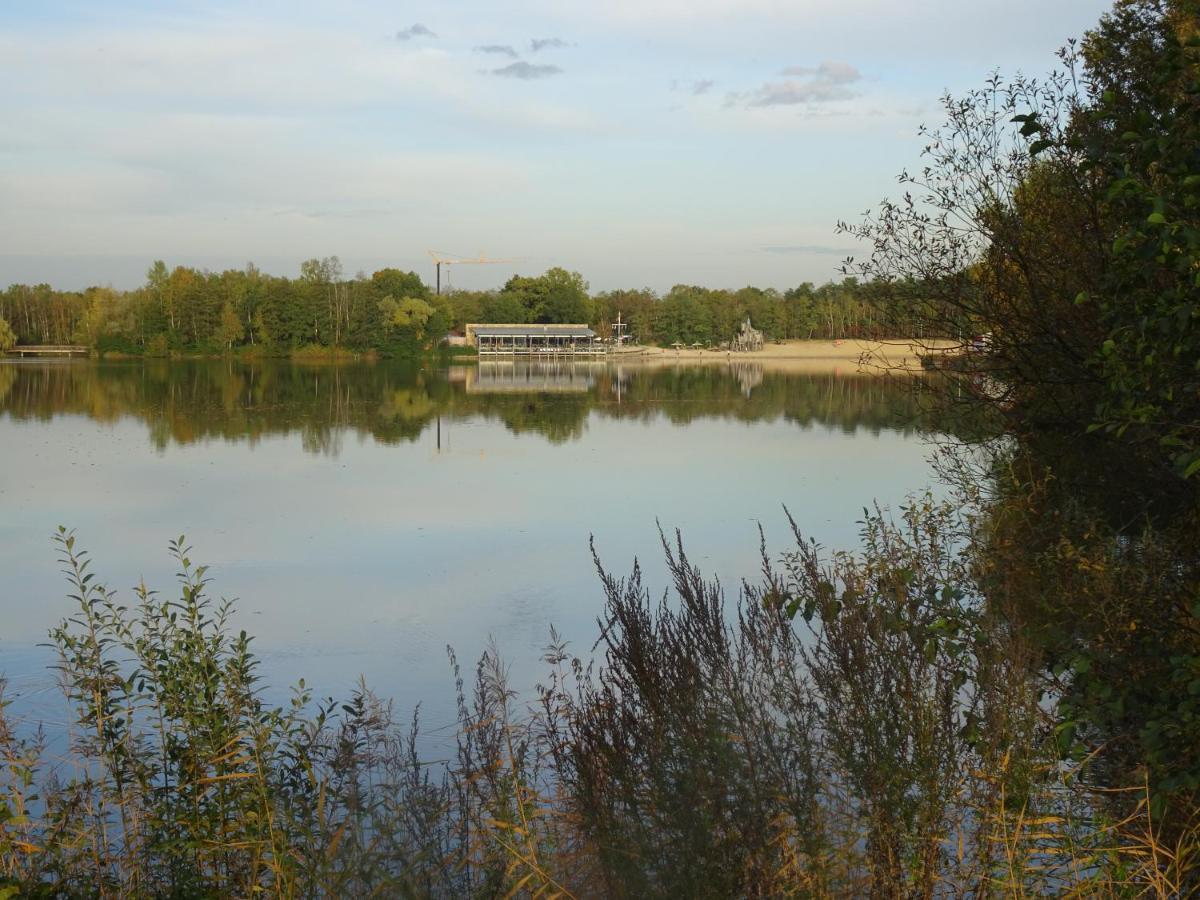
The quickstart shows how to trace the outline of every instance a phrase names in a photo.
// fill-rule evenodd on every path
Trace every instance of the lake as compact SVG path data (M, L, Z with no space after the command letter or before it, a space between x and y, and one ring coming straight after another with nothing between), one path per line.
M927 439L918 425L918 378L776 371L748 361L706 366L587 363L491 362L432 370L387 363L334 366L267 362L0 362L0 610L0 661L18 715L60 720L45 635L71 609L50 536L59 524L75 529L101 580L129 601L139 579L167 595L176 569L166 551L169 539L186 534L194 562L211 565L214 595L239 598L236 624L254 635L273 698L302 676L319 696L346 696L360 676L404 711L420 700L430 729L452 721L452 683L445 646L453 645L466 669L494 638L522 691L535 684L552 623L580 656L590 652L603 599L589 548L590 538L606 567L624 574L639 557L654 592L666 588L658 532L681 529L689 556L733 592L741 578L757 575L760 523L774 553L789 548L788 509L804 534L831 548L854 547L864 506L895 505L933 483Z

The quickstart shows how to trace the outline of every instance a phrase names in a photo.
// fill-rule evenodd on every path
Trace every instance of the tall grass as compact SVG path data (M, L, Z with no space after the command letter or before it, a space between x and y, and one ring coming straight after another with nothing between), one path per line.
M654 600L637 566L623 579L597 564L605 601L593 661L574 659L553 632L545 655L546 677L535 698L516 697L494 646L465 674L451 652L458 711L455 750L447 763L422 758L419 714L404 721L363 683L345 702L316 702L302 682L283 708L266 703L251 637L231 627L232 604L210 598L206 569L193 564L183 538L171 543L179 583L168 599L141 585L128 606L99 583L70 531L56 536L75 612L52 632L63 690L73 712L68 753L56 758L37 734L21 734L0 714L0 896L728 897L737 896L1182 896L1197 890L1198 823L1157 821L1144 791L1116 798L1088 786L1087 764L1060 761L1036 656L1010 618L988 608L975 590L970 542L955 513L924 501L894 522L878 511L866 515L860 552L826 555L797 533L794 549L773 559L763 546L763 572L729 598L688 559L680 536L662 540L673 587Z

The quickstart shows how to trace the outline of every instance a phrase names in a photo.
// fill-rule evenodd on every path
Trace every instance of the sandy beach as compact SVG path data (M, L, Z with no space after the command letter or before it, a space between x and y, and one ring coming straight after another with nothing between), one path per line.
M932 353L952 351L956 344L949 340L898 338L882 341L848 340L797 340L767 343L761 351L738 352L683 348L679 349L648 347L631 348L609 356L609 361L636 362L650 364L759 363L778 371L856 373L921 372L920 356Z

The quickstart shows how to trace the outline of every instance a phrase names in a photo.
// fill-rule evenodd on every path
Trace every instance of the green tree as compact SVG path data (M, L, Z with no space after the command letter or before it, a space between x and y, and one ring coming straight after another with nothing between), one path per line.
M485 298L482 304L483 321L494 323L524 323L529 321L529 311L526 307L517 293L506 290Z
M1200 393L1200 306L1196 302L1200 214L1200 16L1191 0L1120 0L1077 51L1063 51L1064 68L1042 80L993 78L983 90L946 100L947 125L927 135L926 163L919 174L901 176L912 190L851 231L874 247L873 257L851 269L877 281L879 302L926 310L942 334L987 332L987 342L968 343L945 382L943 413L971 414L989 436L996 500L977 530L987 601L1037 642L1060 705L1057 733L1065 753L1094 756L1098 777L1122 787L1150 782L1156 816L1168 808L1191 816L1200 805L1200 610L1196 603L1200 566L1194 539L1200 528Z
M157 303L161 314L168 324L171 330L175 330L174 313L173 307L168 308L167 291L170 274L163 260L155 260L147 272L147 290Z
M591 319L591 305L587 290L588 286L580 274L556 267L536 277L513 276L504 286L497 300L497 307L507 299L505 312L520 309L520 318L504 319L490 319L494 321L553 323L589 323Z
M1187 0L1128 0L1119 4L1084 41L1083 54L1095 102L1074 119L1063 149L1082 154L1082 165L1105 188L1105 215L1112 240L1101 279L1080 304L1096 308L1104 335L1093 359L1104 382L1104 395L1098 406L1098 421L1110 431L1166 456L1184 478L1200 477L1200 394L1194 387L1200 377L1200 155L1200 9Z
M380 308L384 316L386 327L391 328L408 329L419 336L427 322L434 313L434 307L429 303L419 298L407 297L398 300L388 297L380 302Z
M430 290L416 273L411 271L406 272L395 268L386 268L374 272L371 277L371 283L379 293L396 298L411 297L423 299L428 299Z
M16 345L17 339L16 335L6 319L0 317L0 352L6 352L12 349Z
M254 314L252 321L252 337L256 338L259 343L268 346L272 344L272 336L265 323L262 309L260 308Z
M531 308L535 322L586 324L591 320L591 307L588 294L588 284L578 272L570 272L560 267L550 269L538 279L540 289L536 304Z
M233 344L242 340L245 335L245 327L230 301L226 301L222 308L220 322L215 338L228 349L232 349Z

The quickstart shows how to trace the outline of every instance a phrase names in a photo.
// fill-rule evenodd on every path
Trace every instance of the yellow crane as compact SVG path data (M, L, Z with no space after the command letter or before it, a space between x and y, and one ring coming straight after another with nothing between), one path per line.
M447 269L447 282L449 286L450 267L454 265L467 264L489 264L518 262L520 260L513 258L486 258L482 253L477 257L465 257L432 250L427 250L429 255L435 264L436 274L436 293L440 296L441 288L441 274L443 264Z

